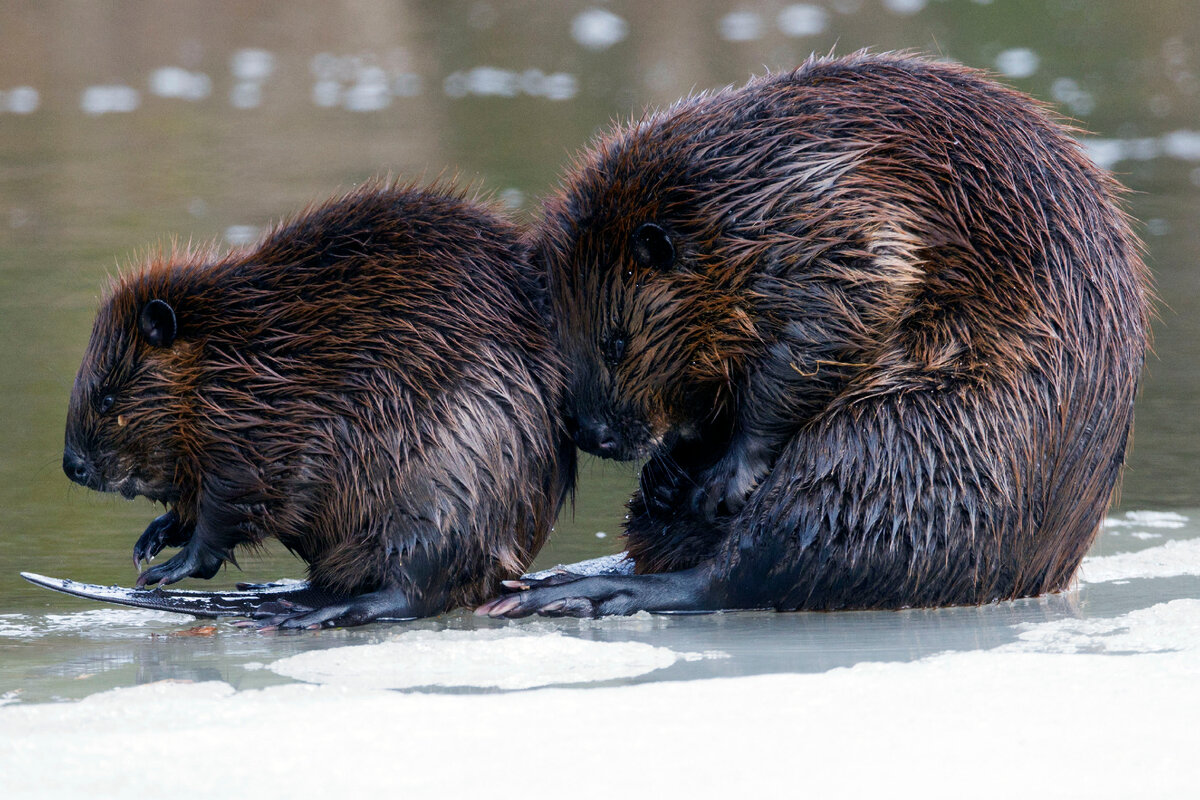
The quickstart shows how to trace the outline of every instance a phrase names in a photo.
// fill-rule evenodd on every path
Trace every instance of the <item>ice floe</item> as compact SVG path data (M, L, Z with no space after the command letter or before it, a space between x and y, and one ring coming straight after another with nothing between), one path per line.
M1186 575L1200 575L1200 539L1170 540L1163 544L1139 551L1084 558L1079 574L1079 582L1087 584L1121 580L1176 577Z
M668 667L683 656L667 648L634 642L599 642L565 636L559 633L537 635L511 629L472 631L408 631L387 642L310 651L285 658L268 665L277 674L308 682L362 689L398 689L432 686L520 689L559 684L576 684L630 678Z
M1041 623L1027 623L1016 626L1020 630L1018 642L999 648L998 652L1103 653L1145 653L1185 651L1200 655L1200 599L1183 599L1160 604L1112 618L1064 619Z

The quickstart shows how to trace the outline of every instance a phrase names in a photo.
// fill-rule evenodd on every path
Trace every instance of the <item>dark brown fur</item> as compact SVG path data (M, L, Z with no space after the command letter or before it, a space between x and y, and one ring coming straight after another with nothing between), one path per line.
M1112 180L1093 165L1045 108L971 69L910 57L861 54L811 61L795 71L692 99L603 136L580 158L547 208L540 250L550 269L572 381L568 406L584 449L619 458L649 457L626 530L639 573L667 573L649 584L634 577L546 587L489 606L493 613L625 613L642 608L861 608L980 603L1066 588L1097 531L1122 467L1148 331L1148 279ZM675 258L646 256L636 248L648 222L666 233Z
M307 562L313 585L337 595L392 592L419 616L478 601L524 570L543 542L571 481L573 458L559 431L563 367L551 344L543 278L533 272L519 230L488 208L440 191L372 184L281 224L256 246L226 254L172 253L120 278L107 292L73 391L67 426L67 456L87 486L160 500L173 510L160 521L159 543L139 544L150 556L165 544L186 544L177 557L143 574L140 584L210 576L237 546L275 537ZM153 299L173 307L178 330L166 346L155 346L138 320Z

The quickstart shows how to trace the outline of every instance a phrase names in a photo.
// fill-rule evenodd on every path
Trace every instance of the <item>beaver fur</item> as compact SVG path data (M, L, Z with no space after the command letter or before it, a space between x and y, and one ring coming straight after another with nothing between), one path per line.
M284 614L271 621L286 626L361 623L380 616L423 616L482 600L524 570L547 536L573 475L574 447L561 429L563 367L550 334L544 276L534 271L520 230L488 207L442 190L372 184L276 226L258 245L221 256L205 252L162 255L113 283L102 303L70 401L63 466L70 478L94 489L144 496L170 507L138 540L134 561L151 558L165 546L183 546L171 559L140 574L138 586L213 576L239 545L255 545L272 535L307 562L312 586L345 600L309 614Z
M755 79L745 86L697 96L604 135L579 158L547 205L538 247L549 270L570 372L568 415L580 448L614 459L648 458L625 531L638 575L556 579L490 602L480 611L500 616L736 608L833 609L976 604L1066 588L1100 525L1121 473L1148 336L1149 283L1114 180L1097 168L1045 107L973 69L906 55L858 55L809 61L794 71Z

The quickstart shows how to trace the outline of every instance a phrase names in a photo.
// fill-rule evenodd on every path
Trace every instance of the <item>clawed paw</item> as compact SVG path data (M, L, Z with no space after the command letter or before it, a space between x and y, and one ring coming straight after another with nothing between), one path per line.
M691 494L690 503L693 512L711 521L723 516L731 516L740 512L761 479L762 475L747 464L739 462L726 467L719 465L710 470L701 484L695 487Z
M207 579L213 577L224 563L224 559L205 548L197 546L194 539L171 558L162 564L150 568L140 574L135 584L138 588L156 584L163 586L175 583L185 578L192 577Z
M657 517L667 517L677 509L683 490L684 485L690 482L689 476L669 459L653 458L642 469L639 479L639 484L642 500L648 512Z
M133 554L135 568L140 567L143 562L149 562L166 547L180 547L185 545L190 539L194 530L194 524L183 524L176 510L171 510L154 519L147 527L135 544Z

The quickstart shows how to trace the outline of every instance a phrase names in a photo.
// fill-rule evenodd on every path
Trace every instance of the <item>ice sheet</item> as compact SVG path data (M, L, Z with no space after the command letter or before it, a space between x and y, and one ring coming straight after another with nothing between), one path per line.
M428 686L521 689L559 684L587 683L635 677L672 665L681 655L667 648L632 642L596 642L553 633L540 635L509 629L488 631L416 631L404 633L384 643L310 651L276 661L268 667L280 675L304 681L353 688L396 689Z

